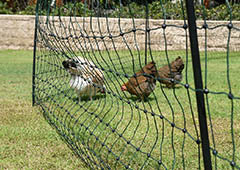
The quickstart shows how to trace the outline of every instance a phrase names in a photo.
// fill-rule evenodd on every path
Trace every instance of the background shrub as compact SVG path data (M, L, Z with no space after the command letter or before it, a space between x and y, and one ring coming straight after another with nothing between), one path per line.
M5 2L1 2L0 0L0 14L12 14L12 9L7 7L7 3Z
M98 4L93 4L93 6L89 7L84 4L80 2L72 3L67 3L59 8L57 7L52 10L52 14L54 15L69 16L67 15L84 16L99 16L118 17L121 12L121 17L126 18L146 18L146 6L145 2L139 1L133 1L129 4L124 1L120 4L115 1L110 1L112 2L106 5L104 0L103 0ZM184 15L186 18L186 11L182 11L181 5L185 6L186 5L179 2L175 3L168 1L163 3L159 1L153 1L148 4L149 18L152 19L173 19L177 20L184 19ZM217 6L213 8L207 9L203 6L198 4L195 5L196 15L197 19L204 19L203 16L205 16L207 20L229 20L231 16L233 20L240 20L240 4L231 4L231 9L228 8L226 4L222 4ZM32 4L20 3L20 0L15 1L13 8L11 8L4 2L0 1L0 14L20 14L35 15L35 5ZM232 16L230 15L230 11L232 11ZM21 5L23 7L17 7ZM99 8L93 8L97 6Z

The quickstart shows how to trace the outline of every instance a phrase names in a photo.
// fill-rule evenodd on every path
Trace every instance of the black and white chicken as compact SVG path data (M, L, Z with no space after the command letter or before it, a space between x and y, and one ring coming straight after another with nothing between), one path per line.
M105 93L104 79L104 75L102 71L96 67L94 63L84 58L78 56L74 58L66 60L62 62L63 67L70 73L71 77L70 81L69 82L71 88L75 89L75 90L78 95L80 100L83 95L89 96L90 100L92 100L92 97L96 95L98 92Z

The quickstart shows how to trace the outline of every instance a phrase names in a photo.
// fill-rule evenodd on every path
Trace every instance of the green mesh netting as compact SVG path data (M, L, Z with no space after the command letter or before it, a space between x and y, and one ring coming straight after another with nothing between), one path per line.
M197 8L197 27L194 26L194 13L189 9L187 14L186 6L191 5L192 1L178 1L174 3L166 1L97 1L64 1L61 5L58 1L50 0L39 0L37 5L33 81L33 102L43 110L43 115L51 126L52 125L74 153L92 169L200 169L211 167L217 169L240 169L240 125L239 121L240 99L239 73L240 65L240 23L231 19L234 14L230 3L226 0L226 12L229 19L225 21L213 21L207 20L209 11L202 4L194 3ZM123 86L131 77L133 90L139 89L135 94L127 92L131 89L127 86L125 90ZM172 62L180 56L183 63L180 63L182 71L175 68ZM155 61L155 66L150 68L150 72L144 71L138 74L151 61ZM172 16L176 9L176 16L180 16L180 20L169 20ZM206 160L203 156L209 154L210 165L206 165ZM150 94L144 96L146 88L150 89ZM140 87L143 78L146 84ZM198 34L194 33L195 27ZM196 99L196 95L201 97Z

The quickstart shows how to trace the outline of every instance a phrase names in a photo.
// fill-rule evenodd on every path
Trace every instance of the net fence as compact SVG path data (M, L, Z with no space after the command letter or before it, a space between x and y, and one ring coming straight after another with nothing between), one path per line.
M240 98L239 84L240 52L240 22L233 21L234 11L231 3L225 1L226 9L229 19L225 21L209 21L206 6L198 4L197 19L197 32L198 46L201 68L193 68L194 57L190 47L195 44L190 41L189 24L188 19L192 14L187 14L186 1L171 2L170 9L168 1L94 1L62 1L38 0L36 10L35 47L33 73L33 103L39 106L49 124L53 126L72 151L92 169L201 169L205 168L202 147L202 139L206 134L202 133L201 122L201 116L206 117L205 127L209 147L204 151L210 152L212 169L240 169L240 126L239 122ZM205 108L206 116L199 112L199 103L196 98L197 92L203 95L203 104L200 108ZM181 20L169 20L171 8L177 9ZM202 83L202 88L195 84L196 79ZM153 19L157 14L159 19ZM154 10L158 12L153 15Z

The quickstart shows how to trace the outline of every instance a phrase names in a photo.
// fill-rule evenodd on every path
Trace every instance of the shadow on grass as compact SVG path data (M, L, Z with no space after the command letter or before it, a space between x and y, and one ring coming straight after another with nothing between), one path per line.
M175 84L174 88L170 88L166 86L162 85L162 88L171 90L175 89L179 89L183 87L181 85L177 85L177 87Z
M142 102L142 100L141 100L136 96L130 96L132 97L127 97L127 100L130 100L134 102ZM145 99L144 98L143 102L149 102L155 100L153 97L149 97Z
M91 101L90 97L88 96L81 96L80 98L78 97L73 97L73 101L78 102L82 102L82 101L86 102ZM98 94L92 97L92 101L99 100L105 98L106 98L106 94Z

